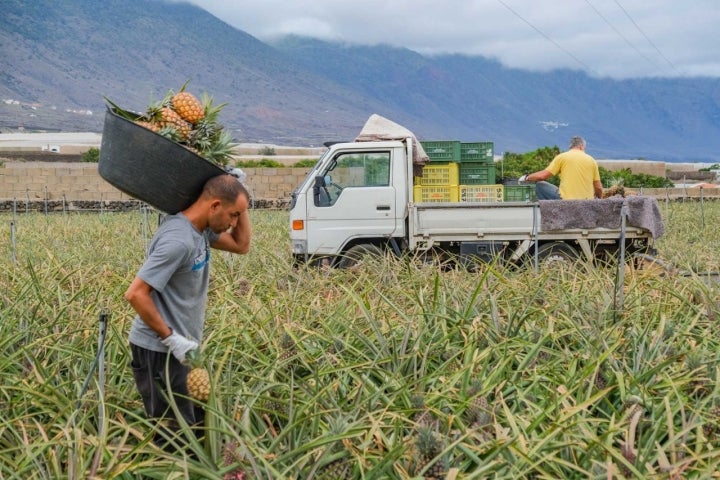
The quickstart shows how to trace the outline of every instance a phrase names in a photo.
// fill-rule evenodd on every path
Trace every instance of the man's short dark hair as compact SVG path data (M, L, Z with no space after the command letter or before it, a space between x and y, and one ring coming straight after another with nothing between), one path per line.
M228 174L223 174L210 178L205 184L203 190L202 195L211 198L218 198L224 203L234 203L239 195L244 195L249 201L249 194L245 187L241 184L235 176Z

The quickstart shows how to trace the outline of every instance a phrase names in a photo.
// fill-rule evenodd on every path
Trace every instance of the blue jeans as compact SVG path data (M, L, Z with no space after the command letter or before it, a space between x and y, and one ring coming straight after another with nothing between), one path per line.
M548 182L544 181L540 181L535 184L536 195L538 200L561 200L558 187Z

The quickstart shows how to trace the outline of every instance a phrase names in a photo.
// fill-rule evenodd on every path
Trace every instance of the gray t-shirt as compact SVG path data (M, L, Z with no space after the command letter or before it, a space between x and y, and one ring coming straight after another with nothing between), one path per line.
M167 217L158 229L150 244L146 260L137 275L153 288L151 296L162 317L173 331L188 338L200 342L205 318L209 277L210 247L220 236L208 228L201 234L181 212ZM136 315L131 328L129 339L132 344L153 351L166 352L167 348L161 342L156 333L145 324L140 317Z

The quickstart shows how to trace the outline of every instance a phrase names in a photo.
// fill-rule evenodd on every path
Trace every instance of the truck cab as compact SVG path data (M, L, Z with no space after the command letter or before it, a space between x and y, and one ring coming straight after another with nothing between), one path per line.
M381 142L360 142L333 144L294 193L290 211L290 232L293 255L306 262L310 257L332 259L356 245L373 245L380 247L383 242L406 237L406 219L409 199L407 157L407 143L402 141L385 141Z

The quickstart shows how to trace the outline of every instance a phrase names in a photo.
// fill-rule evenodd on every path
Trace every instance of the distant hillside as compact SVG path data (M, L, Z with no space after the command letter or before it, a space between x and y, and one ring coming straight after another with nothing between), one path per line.
M358 131L376 103L293 64L273 48L231 27L195 6L151 0L110 0L99 3L93 0L34 1L4 0L0 23L0 43L3 47L3 67L0 85L0 98L20 100L26 106L1 104L0 126L72 130L90 129L98 131L102 128L105 95L125 108L141 110L152 100L159 100L169 88L178 88L190 78L189 89L198 94L205 92L213 94L217 103L227 103L223 119L240 139L274 141L286 143L305 142L322 133L320 141L340 129Z
M720 79L652 79L619 81L592 78L570 70L542 74L507 68L489 59L456 55L426 57L409 50L382 46L350 46L291 36L268 45L191 5L153 0L91 0L37 1L5 0L0 21L0 43L4 63L0 76L0 130L23 128L30 130L102 131L104 95L127 108L139 110L189 79L191 92L213 94L217 102L227 102L222 119L239 141L276 143L282 145L317 145L327 140L353 139L371 113L379 113L410 128L423 139L494 140L497 153L530 151L541 146L566 146L569 136L582 133L589 141L589 152L600 158L644 158L673 161L720 161Z
M417 128L416 133L428 136L466 140L493 140L505 150L526 151L548 145L565 147L570 136L580 133L588 138L590 150L596 155L608 158L650 158L668 160L693 159L712 160L720 157L720 79L653 79L621 81L591 78L584 74L571 71L557 71L545 74L505 68L497 62L477 57L450 55L427 58L409 50L386 47L346 46L289 36L273 45L308 68L344 86L358 90L415 117L436 119L427 131Z

